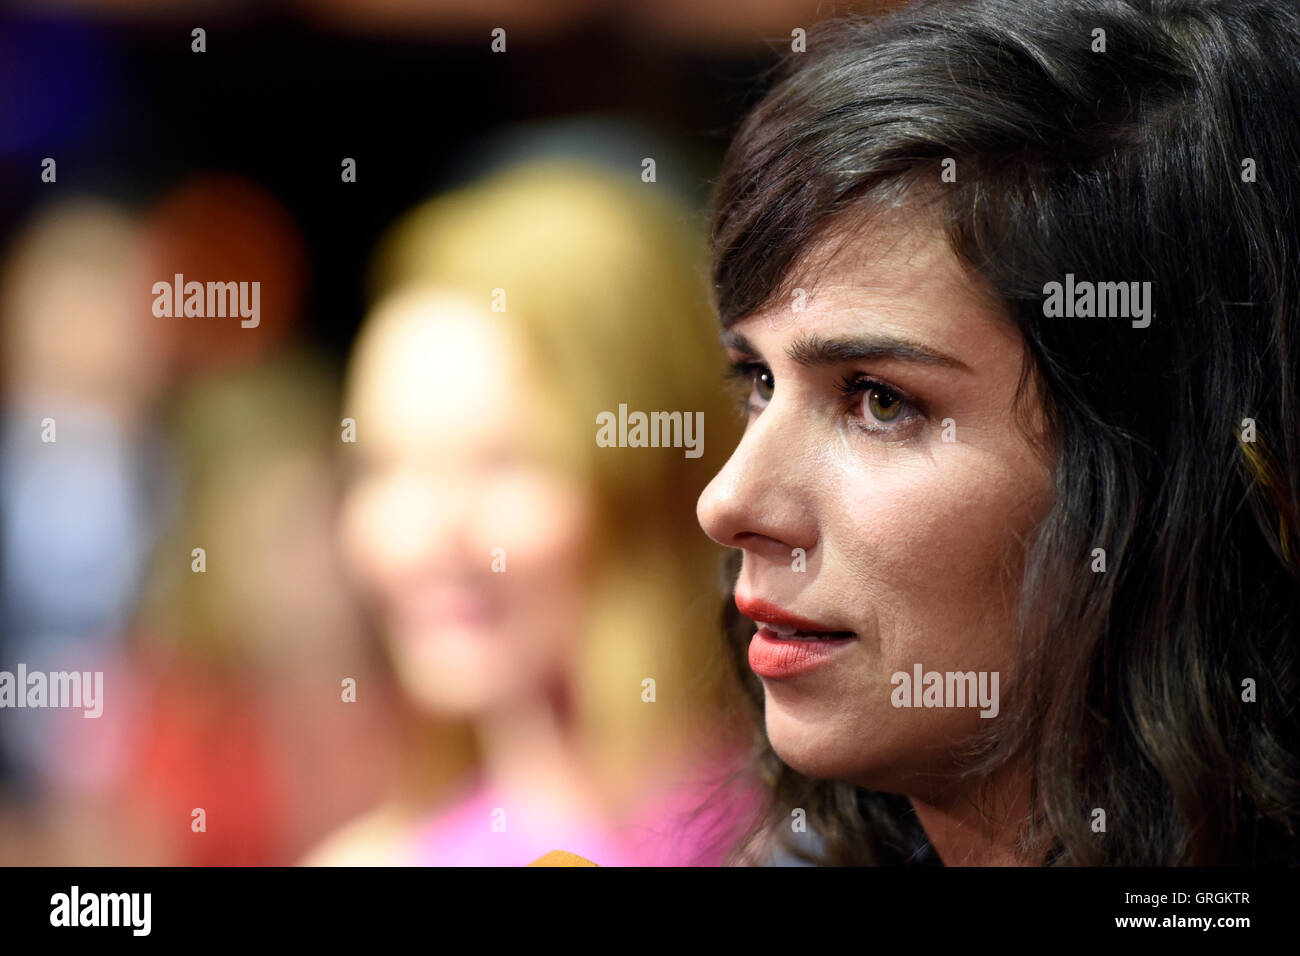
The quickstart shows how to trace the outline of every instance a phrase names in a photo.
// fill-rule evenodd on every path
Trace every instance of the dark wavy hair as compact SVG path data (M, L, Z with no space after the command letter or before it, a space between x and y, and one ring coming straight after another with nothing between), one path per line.
M1300 11L1291 0L974 0L914 4L888 16L828 20L808 31L807 52L787 55L771 89L740 126L715 186L711 239L717 308L723 327L789 296L802 258L844 218L863 217L892 195L940 217L954 253L989 284L1024 337L1022 388L1037 386L1054 441L1055 483L1051 510L1026 548L1015 687L1003 717L968 769L976 780L1013 758L1031 768L1033 799L1021 846L1049 846L1042 863L1140 865L1300 863L1300 659L1300 504ZM727 601L727 642L756 719L756 759L772 797L761 829L798 857L831 865L938 862L905 797L802 776L777 758L762 733L763 689L744 661L752 630ZM1151 281L1156 313L1146 329L1121 320L1045 318L1044 286L1068 273L1095 281ZM798 845L788 823L792 808L803 807L820 846ZM1104 809L1111 824L1099 834L1090 827L1094 807ZM1090 570L1096 547L1106 549L1106 573ZM732 552L726 586L734 588L739 552ZM955 160L956 182L941 179L945 159Z

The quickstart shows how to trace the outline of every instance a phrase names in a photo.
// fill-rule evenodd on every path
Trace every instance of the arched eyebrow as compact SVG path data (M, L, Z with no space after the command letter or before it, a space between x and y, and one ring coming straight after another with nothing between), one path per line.
M815 333L804 332L785 350L789 360L805 368L819 368L868 359L891 359L922 364L942 366L968 372L973 371L967 364L949 355L893 336L871 335L825 337ZM760 354L743 334L729 330L722 333L720 340L724 346L740 352L756 356Z

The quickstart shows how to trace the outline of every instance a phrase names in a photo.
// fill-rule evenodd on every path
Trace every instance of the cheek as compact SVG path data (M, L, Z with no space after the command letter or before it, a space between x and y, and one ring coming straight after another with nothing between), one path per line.
M358 580L372 586L381 582L383 575L381 570L385 564L386 546L392 542L391 532L396 523L387 517L397 511L391 495L385 495L374 482L363 482L352 485L343 496L339 513L340 548L347 570Z
M348 488L341 503L339 524L341 549L348 570L355 580L369 591L386 598L398 595L410 587L416 573L434 561L446 563L445 542L450 539L446 514L451 508L437 499L437 486L410 476L384 473L359 479Z
M1022 545L1040 514L1039 474L1007 467L987 455L939 451L923 467L898 467L890 474L877 474L859 490L866 507L854 515L843 538L848 577L875 618L881 657L893 669L910 668L914 663L940 670L1005 668L1014 643L1015 599L1022 571Z
M582 566L590 533L589 500L580 487L560 477L531 471L498 476L484 484L475 536L486 555L499 548L505 552L507 573L518 572L529 577L569 574Z
M1043 499L1026 494L1046 479L1029 469L1015 471L971 452L939 461L938 454L916 466L897 464L845 476L835 492L836 504L821 514L842 516L822 528L826 536L828 584L839 606L857 610L861 630L871 635L857 664L800 689L769 685L768 729L775 747L797 768L817 776L858 780L864 785L901 792L919 775L943 768L955 744L988 724L975 707L894 707L892 675L922 666L923 671L998 672L1001 695L1014 651L1015 596L1021 569L1021 543L1041 514Z
M580 485L548 471L527 468L499 475L483 483L473 526L467 533L473 551L483 556L483 569L497 568L482 577L500 611L497 671L502 681L529 681L565 665L578 645L587 590L589 557L593 533L590 501Z

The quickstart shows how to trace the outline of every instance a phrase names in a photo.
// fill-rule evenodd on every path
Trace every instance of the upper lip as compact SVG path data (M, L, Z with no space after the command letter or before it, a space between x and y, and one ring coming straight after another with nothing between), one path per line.
M757 623L774 625L803 632L830 633L855 633L848 629L822 623L793 614L764 599L736 594L735 603L741 614Z

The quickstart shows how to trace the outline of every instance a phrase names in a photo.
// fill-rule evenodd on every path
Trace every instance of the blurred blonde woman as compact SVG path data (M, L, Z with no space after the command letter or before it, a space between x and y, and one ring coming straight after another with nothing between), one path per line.
M558 847L608 865L719 865L752 804L747 783L728 776L745 732L729 720L729 663L714 650L719 594L711 585L718 552L694 524L694 502L741 423L725 404L697 232L688 214L639 178L572 161L546 160L513 167L420 206L400 221L381 245L373 272L376 299L353 354L343 415L355 422L355 443L344 445L350 476L340 524L350 564L373 609L399 685L413 709L438 731L441 783L425 806L387 806L334 837L310 862L387 862L438 865L522 865ZM659 447L637 447L636 413L674 412ZM412 766L427 766L430 741L419 737Z

